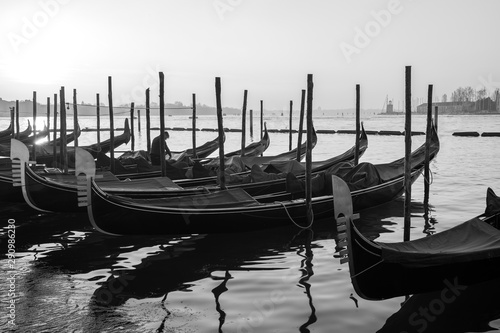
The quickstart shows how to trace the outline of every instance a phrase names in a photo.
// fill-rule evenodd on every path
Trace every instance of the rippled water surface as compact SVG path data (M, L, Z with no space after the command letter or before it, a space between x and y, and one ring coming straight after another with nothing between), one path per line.
M426 322L418 321L417 309L431 305L435 295L413 295L403 308L404 297L380 301L365 301L356 294L350 281L349 268L335 257L335 231L332 221L316 221L313 230L300 230L291 223L290 227L242 234L115 237L106 236L93 231L85 214L42 214L29 209L26 205L1 202L0 214L2 228L0 271L0 331L10 331L9 302L15 301L15 323L18 332L375 332L423 331L428 332L485 332L500 329L498 297L500 284L495 281L478 286ZM414 184L412 192L412 240L430 233L443 231L484 211L487 186L500 193L500 137L452 137L454 131L500 131L500 116L439 116L441 151L431 164L432 180L430 199L432 222L425 227L422 177ZM363 233L378 241L393 242L403 240L403 200L397 200L386 205L362 212L357 224ZM404 156L404 136L369 135L369 146L361 161L384 163ZM318 143L313 152L313 160L322 160L347 150L354 142L354 134L318 134ZM366 130L404 130L404 117L374 115L363 119ZM353 129L353 117L318 117L314 118L316 129ZM168 143L172 150L182 150L190 145L191 133L187 131L171 131ZM15 220L16 261L12 268L6 256L9 218ZM265 153L271 155L288 150L288 134L271 133L271 145ZM190 127L192 121L186 117L174 116L167 119L167 127ZM227 152L241 147L240 133L229 132L226 141ZM267 117L267 128L288 128L287 117ZM216 117L199 116L199 128L217 128ZM425 131L425 116L414 116L411 127L415 131ZM234 115L224 118L224 127L238 128L241 120ZM217 133L201 131L196 135L199 143L213 139ZM79 144L96 142L95 132L83 132ZM144 119L141 133L137 134L136 149L145 148ZM95 127L95 119L80 118L81 127ZM414 149L424 142L426 136L412 136L412 145ZM7 127L8 119L0 118L0 129ZM255 134L261 127L255 118ZM119 125L124 119L119 117L114 122Z

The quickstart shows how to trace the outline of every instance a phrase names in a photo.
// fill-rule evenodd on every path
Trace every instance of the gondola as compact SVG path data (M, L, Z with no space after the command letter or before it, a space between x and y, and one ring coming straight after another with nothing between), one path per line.
M252 196L240 188L219 191L212 193L181 197L154 199L137 199L109 194L103 191L93 179L93 170L83 168L77 162L77 172L88 175L87 197L86 202L89 218L94 228L104 233L119 235L146 234L214 233L239 232L294 225L304 227L310 223L307 217L306 200L287 194L260 196ZM355 209L360 210L390 201L400 196L404 189L404 175L398 167L380 169L386 171L383 178L379 176L375 183L372 176L368 186L363 186L358 183L360 175L357 171L364 175L367 169L363 166L356 166L342 176L353 186L351 194ZM319 183L325 185L313 191L311 204L315 221L332 215L334 210L330 175L324 173L317 176ZM421 163L416 163L412 168L411 183L418 178L425 166ZM287 178L287 187L295 182L290 172ZM84 152L76 156L85 161ZM431 159L437 154L437 150L430 154ZM393 177L388 176L392 169Z
M430 236L415 240L396 243L384 243L369 240L360 233L351 218L346 218L340 224L340 228L346 230L346 234L340 234L338 245L341 250L341 262L348 262L352 284L357 294L364 299L373 300L379 300L418 293L427 292L445 287L446 283L450 284L469 285L500 276L500 211L500 198L489 188L487 192L487 206L484 213L447 230Z
M77 125L77 129L66 135L66 144L68 144L72 142L81 135L81 129L78 123ZM52 140L41 145L47 149L45 150L51 151L53 146L61 146L62 142L62 137L58 137L58 138Z
M28 120L28 124L27 128L23 131L15 134L15 138L19 140L22 140L28 137L32 134L32 128L29 118ZM7 137L7 143L9 140L8 139Z
M206 158L214 152L219 148L219 137L216 137L215 139L208 141L201 145L196 148L196 157L194 154L194 150L191 148L181 151L172 151L172 159L177 160L181 160L187 157L194 159L201 159ZM222 141L225 142L225 134Z
M97 155L100 153L106 154L110 152L112 148L115 149L120 146L129 142L131 138L131 133L128 118L125 119L125 120L123 133L119 135L114 137L113 147L110 140L112 139L108 139L101 142L86 146L80 147L91 153L94 158L97 158Z
M23 131L15 134L15 138L21 141L27 139L32 133L32 129L30 121L28 119L28 124L27 128ZM9 135L5 135L0 136L0 145L3 146L8 146L10 142L12 130ZM10 129L13 126L9 126ZM5 134L6 134L7 129L4 133ZM0 150L3 151L3 150L4 149ZM8 156L8 151L7 154Z
M5 130L1 130L0 133L0 141L1 141L5 138L10 138L12 135L13 130L13 126L12 121Z
M30 146L34 144L35 144L36 141L44 138L48 136L49 132L49 130L46 124L44 125L44 129L37 133L24 138L18 139L25 144Z
M264 122L264 134L261 140L251 143L244 148L243 151L241 149L230 152L224 154L225 157L228 158L235 156L249 156L249 157L262 155L269 146L270 144L270 137L267 128L267 126ZM209 163L213 164L214 162L218 164L218 159L214 159L216 160Z
M29 153L24 145L12 139L14 148L12 159L17 159L23 163L22 172L19 177L22 185L24 200L33 208L44 212L51 211L86 211L86 208L77 206L77 183L75 175L55 174L35 172L26 164L27 160L24 160ZM97 180L102 190L111 194L137 198L154 198L184 196L217 191L221 188L216 183L212 186L183 188L167 177L154 177L139 179L120 180L109 172L105 172L105 179L101 176ZM277 179L251 183L227 185L229 189L240 188L252 195L259 195L286 191L286 178ZM354 160L354 146L344 153L326 160L329 165L335 162L339 163ZM367 140L365 134L360 146L359 156L366 150Z
M297 147L291 150L277 155L267 156L246 156L242 157L243 163L249 168L256 164L259 165L266 165L272 162L296 160L300 162L305 156L307 148L307 141L301 144L299 148L300 154L297 160ZM317 143L317 135L316 131L313 126L312 133L311 148L313 150ZM363 141L366 140L366 133L362 131L360 141L361 145L363 145Z

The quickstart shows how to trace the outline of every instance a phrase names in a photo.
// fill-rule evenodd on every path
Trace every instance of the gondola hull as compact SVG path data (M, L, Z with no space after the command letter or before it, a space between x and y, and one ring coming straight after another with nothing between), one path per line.
M500 276L500 233L498 226L500 219L500 211L487 215L483 214L446 231L417 240L390 244L371 241L363 236L352 221L347 221L347 256L352 283L356 293L364 299L373 300L379 300L437 290L447 290L451 292L450 288L466 288L466 286Z
M236 195L241 196L234 205L227 200L220 200L219 207L214 207L212 195L207 196L199 195L186 197L189 203L185 201L166 199L134 199L111 195L102 191L93 180L89 185L89 200L87 208L90 221L97 230L105 233L122 235L153 234L217 233L240 232L296 225L304 227L308 224L305 199L291 199L289 194L284 197L271 195L263 200L259 197L253 197L243 191L244 195L236 191ZM355 202L361 202L361 206L354 206L357 211L380 203L382 197L391 200L402 194L404 183L404 177L400 177L382 186L378 186L376 192L370 189L354 191L351 194ZM315 222L330 217L334 212L331 193L313 198L311 203ZM416 180L422 171L417 169L412 176L412 181ZM233 197L232 192L229 197Z

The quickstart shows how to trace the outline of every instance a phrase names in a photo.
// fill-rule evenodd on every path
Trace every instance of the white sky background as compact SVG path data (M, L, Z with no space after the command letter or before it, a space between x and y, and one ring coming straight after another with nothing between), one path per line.
M214 77L221 77L223 106L239 107L243 104L243 90L248 89L248 108L258 109L260 100L264 101L264 109L287 110L291 99L299 107L301 90L306 88L307 73L314 76L314 108L331 109L353 108L355 104L355 84L361 84L361 108L381 109L388 94L396 106L404 99L405 66L412 66L412 96L427 99L427 85L434 84L434 97L450 94L459 86L471 86L478 89L485 85L490 92L500 87L500 0L358 0L98 0L1 0L0 5L0 97L6 100L31 99L34 90L42 103L64 86L67 92L66 101L71 100L72 89L77 89L78 102L94 103L96 93L100 94L102 102L107 103L107 79L112 76L114 105L132 102L144 103L144 89L151 87L151 100L158 102L158 72L165 72L165 100L190 105L192 93L197 93L197 102L215 106ZM359 52L346 55L341 48L349 44ZM369 41L360 39L359 31L368 32ZM375 13L382 15L377 22ZM381 13L391 13L389 18Z

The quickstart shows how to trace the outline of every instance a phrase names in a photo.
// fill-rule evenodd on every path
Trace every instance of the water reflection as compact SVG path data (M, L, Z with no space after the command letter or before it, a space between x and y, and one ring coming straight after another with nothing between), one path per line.
M161 300L163 314L155 313L163 318L157 328L158 332L167 331L171 317L168 302L168 294L175 291L189 291L198 281L208 278L221 283L212 290L215 303L215 309L219 315L219 324L218 331L222 332L227 317L220 299L224 293L228 292L228 283L233 277L230 272L238 271L287 270L287 266L281 266L275 262L281 253L294 251L300 258L300 275L298 283L305 291L311 312L307 321L300 328L300 332L309 332L308 326L317 321L309 280L313 275L313 248L319 245L312 243L315 239L330 239L335 236L330 224L326 223L315 232L309 230L299 231L295 228L279 228L271 232L267 231L240 234L216 235L189 235L174 237L112 237L92 232L57 232L51 236L58 239L59 244L69 243L62 246L47 246L47 244L38 244L34 250L39 252L38 261L53 267L64 267L74 278L87 281L98 286L93 292L88 307L90 321L87 321L87 329L102 329L110 325L128 327L130 324L129 319L122 317L121 308L130 300ZM215 271L226 272L222 277L214 276ZM269 261L269 266L263 265L264 261Z
M299 331L302 333L311 331L307 328L318 320L315 313L316 310L314 306L313 301L311 290L311 284L307 282L314 275L313 266L312 259L313 261L313 252L311 246L311 242L313 238L313 230L303 230L306 235L303 245L299 247L296 254L303 258L301 262L300 270L302 274L299 280L299 285L303 287L307 296L309 306L311 310L311 313L308 319L308 321L299 327Z

